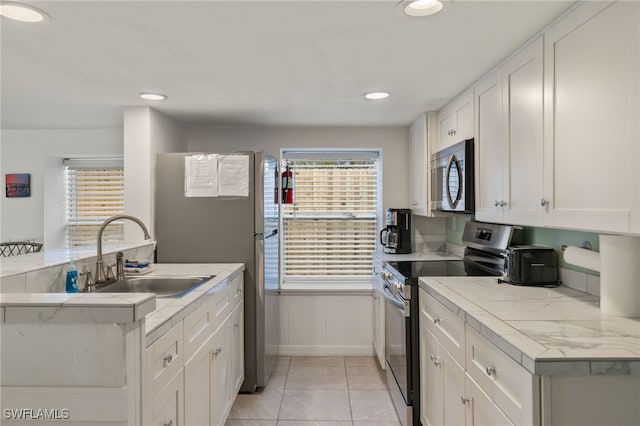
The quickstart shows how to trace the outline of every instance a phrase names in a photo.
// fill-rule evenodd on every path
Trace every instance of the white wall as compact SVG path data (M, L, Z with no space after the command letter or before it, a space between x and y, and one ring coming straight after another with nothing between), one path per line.
M188 131L188 151L205 151L230 152L236 150L264 150L279 158L281 148L382 148L383 162L383 209L390 207L409 208L409 192L408 188L409 178L409 144L408 127L217 127L191 126Z
M64 208L64 186L61 179L63 175L62 161L64 157L123 156L123 142L122 129L47 129L37 130L3 129L1 133L2 143L1 147L0 172L4 183L4 173L31 173L31 197L7 199L2 195L0 227L0 241L32 239L44 243L46 249L60 248L64 242L65 213Z
M184 129L181 124L156 110L148 107L131 107L124 110L124 145L125 167L125 212L142 220L147 226L153 237L155 233L155 171L156 154L162 152L177 152L184 151L186 147L186 138ZM125 240L131 242L139 241L143 235L136 224L125 222Z

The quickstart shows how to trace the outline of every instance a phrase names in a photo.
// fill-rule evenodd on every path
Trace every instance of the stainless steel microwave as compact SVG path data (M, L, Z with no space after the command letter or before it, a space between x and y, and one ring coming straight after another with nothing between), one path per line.
M474 212L474 148L473 139L467 139L431 155L431 209L435 211L465 213L470 214Z

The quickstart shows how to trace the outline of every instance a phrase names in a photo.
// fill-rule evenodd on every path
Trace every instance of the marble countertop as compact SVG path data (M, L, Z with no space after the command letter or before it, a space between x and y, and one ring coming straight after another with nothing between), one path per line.
M391 254L378 251L371 254L372 256L379 260L386 262L399 261L429 261L452 260L460 260L460 257L444 252L417 252L406 254Z
M0 294L0 322L92 323L131 323L145 318L145 333L148 345L158 338L204 302L212 289L244 271L244 264L154 264L148 276L216 275L213 278L180 298L160 298L151 293L14 293Z
M419 279L419 285L472 327L532 373L542 375L568 374L577 375L640 375L640 318L620 318L601 313L597 297L562 286L555 288L527 287L498 284L496 278L484 277L424 277Z

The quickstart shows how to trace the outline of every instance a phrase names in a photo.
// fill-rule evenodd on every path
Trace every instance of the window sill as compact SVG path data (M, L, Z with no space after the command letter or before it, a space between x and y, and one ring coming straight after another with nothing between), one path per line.
M280 293L287 294L302 293L307 294L312 293L331 294L342 293L357 294L368 294L372 293L373 287L373 282L361 282L355 283L343 282L341 283L284 283L280 289Z

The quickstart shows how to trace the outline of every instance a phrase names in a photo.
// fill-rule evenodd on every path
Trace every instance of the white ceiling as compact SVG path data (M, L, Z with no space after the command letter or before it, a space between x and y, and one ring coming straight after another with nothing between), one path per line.
M436 110L492 68L571 5L565 1L504 1L454 0L442 14L424 18L410 18L396 11L396 1L116 1L24 1L47 12L52 19L40 24L24 24L1 18L1 108L2 128L89 128L122 126L122 107L148 105L182 121L221 124L278 125L334 125L377 126L406 125L422 111ZM169 95L169 99L159 104L137 99L138 92L155 91ZM391 91L390 99L366 103L360 95L371 90Z

